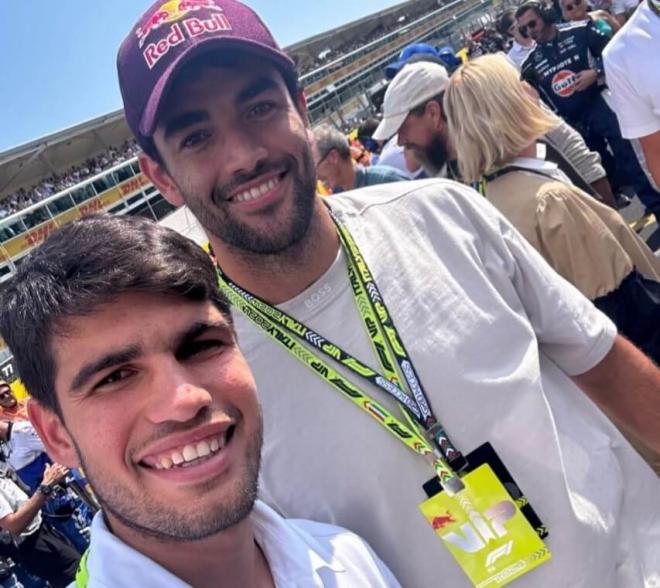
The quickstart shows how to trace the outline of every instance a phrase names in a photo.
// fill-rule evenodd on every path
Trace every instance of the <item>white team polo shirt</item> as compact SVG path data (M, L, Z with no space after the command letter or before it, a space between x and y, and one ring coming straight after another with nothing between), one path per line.
M330 525L303 520L286 520L262 502L257 501L250 516L254 529L255 538L265 555L277 588L400 588L400 584L367 544L356 535L344 529ZM147 557L126 544L110 532L99 512L93 519L90 552L87 563L89 580L87 588L135 588L189 588L189 585Z

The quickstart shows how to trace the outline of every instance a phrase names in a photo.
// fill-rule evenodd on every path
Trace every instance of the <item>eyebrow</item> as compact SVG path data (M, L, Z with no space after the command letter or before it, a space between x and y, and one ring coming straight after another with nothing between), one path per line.
M185 129L196 124L209 120L209 114L203 111L190 111L177 115L166 121L164 128L164 137L166 140Z
M138 345L131 345L124 349L109 353L84 365L78 372L74 378L71 385L71 391L79 391L95 374L111 367L125 363L135 359L142 353L142 348Z
M78 372L74 378L70 388L72 392L78 391L95 375L102 371L134 360L142 354L144 349L139 345L135 344L119 350L111 352L84 365ZM175 354L210 329L217 329L222 331L224 335L234 335L227 321L222 320L216 321L199 321L192 324L174 337L175 343Z
M233 335L232 330L226 321L222 320L216 321L202 321L196 322L191 325L176 337L175 354L178 354L185 346L194 341L200 336L211 329L216 329L222 331L223 335Z
M269 90L278 89L278 84L271 78L263 76L251 81L245 88L240 91L236 97L235 103L240 104L253 98Z

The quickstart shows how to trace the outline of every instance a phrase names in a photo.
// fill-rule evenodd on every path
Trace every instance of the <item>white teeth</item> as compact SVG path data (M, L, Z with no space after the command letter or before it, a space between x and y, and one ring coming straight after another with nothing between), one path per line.
M254 199L264 195L268 192L274 189L279 183L279 179L271 179L269 181L238 194L234 197L234 201L238 202L242 202Z
M168 470L175 466L179 466L184 467L199 459L208 457L222 449L226 444L226 437L224 432L216 437L209 439L200 441L194 444L189 444L178 450L174 450L169 455L164 455L155 459L152 467L159 470Z
M196 446L196 450L198 457L204 457L211 454L211 449L209 445L206 441L199 441Z
M192 445L186 445L183 449L182 453L183 457L186 462L192 461L198 457L196 447Z

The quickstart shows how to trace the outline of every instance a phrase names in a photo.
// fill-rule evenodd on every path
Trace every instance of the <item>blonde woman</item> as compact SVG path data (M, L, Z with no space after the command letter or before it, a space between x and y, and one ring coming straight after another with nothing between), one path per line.
M544 160L542 146L537 140L556 124L554 118L539 107L527 94L516 70L504 56L487 55L464 64L451 76L444 98L444 107L462 178L469 182L484 180L484 196L496 206L559 273L578 288L615 322L619 330L659 363L660 356L660 261L617 212L576 188L556 165ZM660 455L650 459L660 474Z
M543 159L543 145L537 141L556 124L556 120L531 99L519 79L517 70L502 56L488 54L460 67L450 79L444 98L444 107L462 178L469 182L484 180L485 195L516 227L560 274L570 281L616 322L620 330L660 362L660 260L628 226L618 213L577 189L556 165Z

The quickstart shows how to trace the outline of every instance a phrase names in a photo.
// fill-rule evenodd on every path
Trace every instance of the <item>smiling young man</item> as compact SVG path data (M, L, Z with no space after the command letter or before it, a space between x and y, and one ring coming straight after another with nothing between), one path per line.
M295 89L293 65L252 10L233 0L215 0L197 11L178 14L140 42L142 27L160 7L154 6L129 33L118 54L119 78L128 122L144 150L140 164L170 202L188 205L207 231L222 272L221 287L236 307L237 334L259 384L265 420L261 496L283 513L340 522L367 536L407 588L472 585L445 545L450 539L465 546L467 539L454 515L468 508L458 493L449 507L427 520L418 507L427 498L423 484L435 495L439 479L452 492L461 492L455 469L461 468L460 449L474 468L478 458L470 452L489 442L524 490L550 532L546 542L553 559L516 581L521 588L567 586L651 586L660 571L656 556L660 526L660 482L588 396L650 444L660 449L660 371L617 333L612 323L548 266L503 217L470 188L444 180L382 184L321 200L314 192L315 178L305 100ZM506 538L491 558L473 533L480 569L499 569L519 552L507 554ZM546 552L541 548L526 561L538 562ZM403 403L415 427L401 413ZM454 447L443 435L445 425Z
M215 270L205 253L185 237L141 218L106 216L86 219L67 226L30 256L3 292L0 330L15 356L19 372L35 401L30 404L30 416L53 458L69 466L83 467L103 510L93 521L90 551L79 572L80 587L249 587L322 586L325 581L344 588L399 585L366 545L347 531L303 521L288 523L260 502L255 504L262 438L262 423L252 375L237 345L227 302L217 290Z

